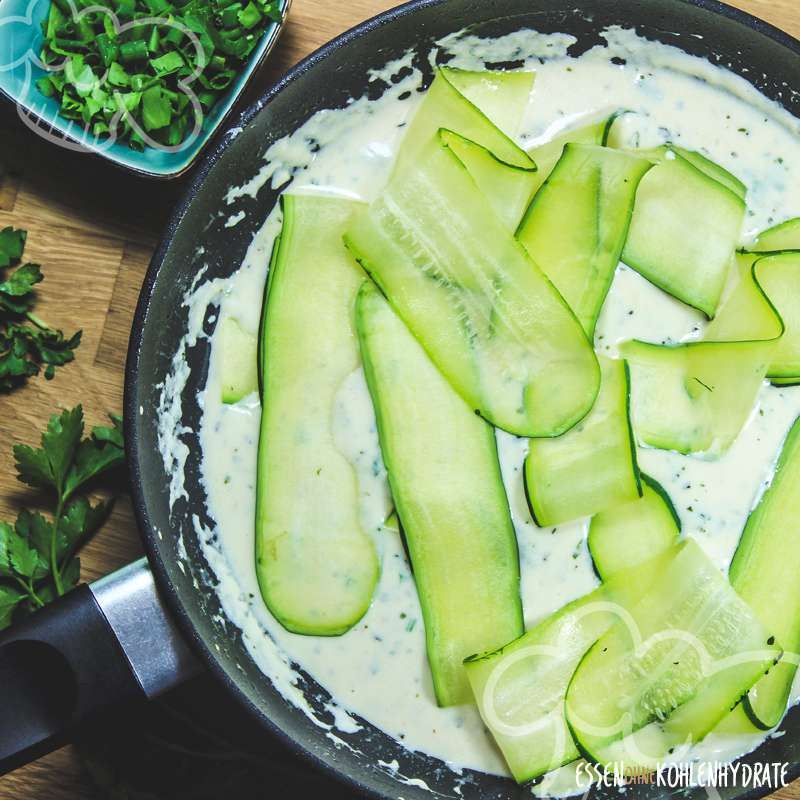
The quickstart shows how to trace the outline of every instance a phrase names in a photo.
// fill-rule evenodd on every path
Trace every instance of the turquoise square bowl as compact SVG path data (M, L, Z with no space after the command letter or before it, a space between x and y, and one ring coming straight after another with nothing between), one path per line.
M129 171L153 178L169 179L177 177L189 169L208 142L221 125L254 73L272 49L286 20L291 0L278 0L282 21L269 26L242 71L212 109L204 115L203 123L196 136L188 138L181 147L167 150L147 146L141 153L109 139L86 140L83 130L76 124L58 115L59 105L55 99L44 97L36 87L36 81L46 73L38 59L43 42L41 22L47 18L52 0L0 0L0 93L16 105L20 118L37 133L56 142L62 147L93 152Z

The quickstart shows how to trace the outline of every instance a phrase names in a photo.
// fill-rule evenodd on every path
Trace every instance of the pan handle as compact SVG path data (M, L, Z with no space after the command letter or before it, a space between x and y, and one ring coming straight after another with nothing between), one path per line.
M82 726L98 723L111 712L123 713L128 705L159 696L200 671L200 667L171 620L159 596L145 558L90 585L82 585L0 635L0 681L4 706L0 716L0 776L66 743Z

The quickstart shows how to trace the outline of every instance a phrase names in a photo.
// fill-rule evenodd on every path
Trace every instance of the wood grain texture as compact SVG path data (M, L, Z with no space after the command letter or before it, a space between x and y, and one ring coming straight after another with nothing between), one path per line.
M56 407L83 403L89 425L103 421L106 414L121 409L123 373L129 327L142 278L169 210L182 190L182 182L155 184L129 177L100 162L52 148L28 132L7 109L0 116L0 158L12 172L0 179L0 227L10 224L30 230L27 257L44 265L45 277L38 308L44 318L68 331L81 327L85 335L76 362L59 371L54 381L35 380L11 397L0 397L0 518L10 518L21 501L35 505L41 500L15 480L10 446L15 442L34 442L47 415ZM260 93L290 66L345 29L394 5L386 0L349 0L343 4L317 0L294 0L290 21L270 61L255 80L244 102ZM0 800L85 800L94 795L73 748L67 747L0 780ZM90 581L136 558L141 551L129 503L123 499L116 507L111 520L84 553L83 578ZM758 16L800 38L800 5L797 0L731 0L731 4ZM781 800L800 800L800 782L774 795Z

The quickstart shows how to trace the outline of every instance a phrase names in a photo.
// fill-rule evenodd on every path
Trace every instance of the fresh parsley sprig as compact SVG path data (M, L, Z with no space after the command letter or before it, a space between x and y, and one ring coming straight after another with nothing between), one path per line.
M82 406L52 415L38 449L27 445L15 445L14 452L19 481L49 494L54 508L51 519L38 512L22 508L14 524L0 521L0 628L8 626L15 615L36 610L75 586L79 580L80 562L77 553L107 518L113 506L113 500L92 504L85 496L77 494L89 481L124 463L124 446L121 417L111 415L112 427L93 427L90 437L84 438L84 420Z
M0 231L0 278L6 277L0 281L0 391L16 388L45 367L45 378L50 379L54 376L55 368L73 360L75 350L81 341L81 330L67 338L62 331L52 328L33 312L35 297L34 287L43 279L40 267L32 263L19 264L23 255L27 234L24 230L7 227ZM15 267L14 271L6 275L8 269Z

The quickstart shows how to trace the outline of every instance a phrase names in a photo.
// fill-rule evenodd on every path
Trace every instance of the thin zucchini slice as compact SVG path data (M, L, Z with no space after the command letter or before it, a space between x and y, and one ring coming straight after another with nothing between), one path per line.
M475 106L497 127L511 138L517 136L533 89L536 75L534 71L512 70L490 70L474 71L448 67L440 67L440 71L454 89Z
M385 530L400 533L400 525L396 510L393 508L389 515L385 519L382 526Z
M257 462L256 507L256 571L264 601L277 620L291 632L314 635L337 635L345 632L361 618L369 606L380 570L374 543L360 524L357 478L353 467L336 448L331 425L331 411L338 388L360 363L351 308L364 275L341 244L341 235L356 204L333 198L283 195L283 228L264 307L259 353L263 386L261 423Z
M221 376L222 388L222 401L227 404L235 404L258 389L257 354L258 350L257 337L245 330L234 317L223 317L220 322L219 343L222 360Z
M730 567L729 578L734 589L778 638L788 655L750 690L744 702L745 709L754 724L764 729L774 728L783 718L797 668L797 659L800 652L800 549L795 522L800 514L800 418L792 426L783 446L772 482L748 520Z
M727 188L738 196L744 201L747 194L747 188L745 184L729 171L698 152L684 149L675 145L669 147L695 167L711 178Z
M519 99L520 89L528 81L527 97L534 78L532 73L496 72L472 72L439 68L433 81L409 125L400 147L395 167L395 175L417 164L430 141L440 128L447 128L484 147L505 163L528 169L536 169L536 164L501 128L504 124L514 128L514 119L518 125L525 107ZM502 109L501 117L496 124L470 99L470 95L480 102L493 114Z
M630 617L618 619L584 656L570 683L565 702L567 720L579 751L595 762L624 761L626 766L662 760L672 749L701 739L715 726L782 653L778 645L768 643L772 635L693 540L681 542L676 553L655 580L650 591L629 610Z
M771 378L770 381L772 385L777 386L793 386L800 385L800 378Z
M525 211L529 205L535 189L538 173L534 168L519 167L501 162L487 149L451 131L441 130L439 139L453 152L466 168L491 205L495 213L509 231L515 231Z
M551 173L562 153L566 144L600 144L610 120L605 119L584 128L565 133L557 139L533 150L531 154L537 166L522 167L504 162L489 150L455 132L443 129L440 133L440 138L459 158L490 202L498 217L506 223L509 229L516 231L525 212L529 207L533 197ZM569 235L573 235L575 226L571 226ZM597 226L593 220L590 227L594 230ZM539 163L539 159L543 159L543 168Z
M380 442L395 505L406 540L425 623L427 650L437 701L442 707L470 701L471 697L462 659L478 650L496 647L521 635L523 626L517 543L501 475L493 429L464 402L433 365L423 349L371 282L364 283L356 302L357 329L369 388L376 412Z
M640 473L642 485L642 497L610 508L595 515L591 520L588 536L588 546L597 572L602 580L606 580L620 571L634 568L660 554L676 543L681 531L681 521L667 493L659 483L644 473Z
M607 133L617 116L615 114L609 117L604 117L575 129L565 131L553 139L540 145L529 151L531 157L537 165L536 177L533 183L534 191L538 190L547 179L562 156L566 144L605 145Z
M746 249L749 251L756 252L776 252L788 250L800 250L800 218L792 218L770 228L759 234L754 244Z
M653 283L684 302L702 311L710 318L714 317L726 280L727 274L741 231L746 206L741 197L694 165L672 148L664 147L660 162L641 180L622 260Z
M717 317L708 327L703 341L672 345L658 345L634 340L623 344L619 351L630 362L632 374L632 402L634 429L641 441L654 447L682 452L707 452L717 455L727 449L736 437L750 414L784 328L782 320L765 294L755 264L734 288Z
M685 453L704 452L714 455L722 454L734 441L752 410L771 358L772 341L718 342L694 342L673 346L658 345L635 340L622 344L620 351L630 364L632 375L632 404L634 429L639 440L652 447Z
M259 394L263 407L264 377L264 361L262 357L262 350L264 345L265 323L268 296L273 278L276 272L275 268L280 250L283 229L291 227L289 223L282 219L281 231L276 236L272 244L265 284L262 297L262 311L259 323L256 362ZM280 200L282 213L285 202L282 196Z
M580 757L563 716L563 701L569 681L583 654L614 622L613 612L609 607L606 588L601 587L590 594L567 605L514 641L498 650L471 656L464 664L474 697L484 722L500 748L516 781L521 784Z
M754 264L754 273L759 283L781 317L785 327L784 334L776 344L767 373L772 382L781 385L790 385L800 382L800 251L789 251L763 257Z
M724 737L748 735L763 736L763 729L754 725L744 709L745 703L742 701L736 705L734 709L725 715L709 734L717 740L717 737L724 738ZM778 666L773 666L774 670Z
M592 408L599 386L599 369L595 354L577 319L551 283L502 224L458 157L436 137L412 167L396 175L382 195L352 221L345 235L346 244L380 288L439 369L473 409L501 429L523 436L557 436L572 427Z
M782 317L786 330L776 349L767 374L774 385L794 385L800 383L800 292L798 280L800 274L800 218L793 218L762 232L751 246L739 254L738 261L741 270L747 269L760 258L765 258L764 263L759 265L757 274L765 292Z
M620 610L631 606L643 596L652 581L672 554L666 554L629 573L623 573L587 595L566 605L528 631L520 638L495 651L478 654L465 660L465 668L482 718L503 753L514 777L520 783L524 783L579 757L564 716L564 699L569 682L579 662L591 645L619 618Z
M554 284L575 313L589 337L593 337L596 322L614 276L627 235L639 182L653 165L651 161L624 151L592 145L566 144L560 159L530 205L515 235Z
M794 218L761 232L751 244L737 251L737 265L741 274L750 269L757 259L768 256L800 251L800 218ZM737 276L735 272L732 277L735 283Z
M639 473L628 412L629 390L629 374L624 361L599 357L602 377L600 390L594 406L587 416L571 430L557 438L531 440L525 464L525 491L533 518L538 526L550 526L589 515L640 497Z
M644 157L651 157L656 162L660 162L667 150L672 150L706 175L724 186L738 196L744 201L747 194L747 187L739 178L723 167L699 152L686 149L670 142L663 146L655 148L643 148L633 147L633 151ZM603 144L611 147L622 148L631 145L630 141L626 141L626 136L619 125L614 124L618 121L622 122L627 115L628 111L621 111L609 120L609 124Z

